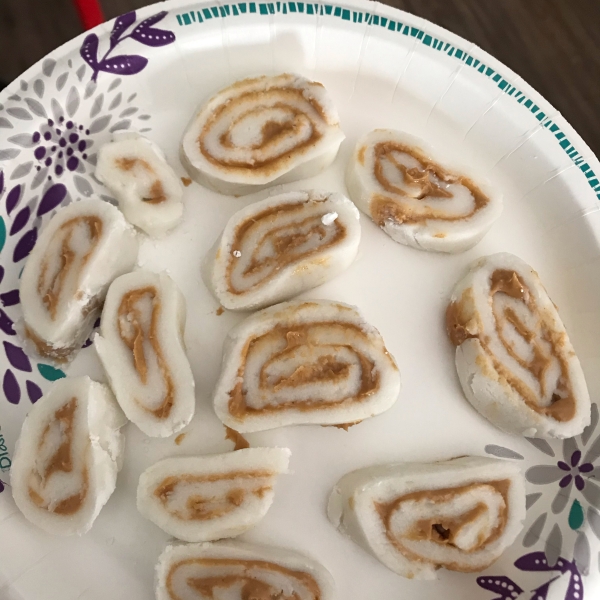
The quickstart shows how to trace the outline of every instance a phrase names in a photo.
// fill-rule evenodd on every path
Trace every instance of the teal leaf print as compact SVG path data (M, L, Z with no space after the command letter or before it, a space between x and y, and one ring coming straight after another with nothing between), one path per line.
M64 372L49 365L39 363L37 366L40 373L46 380L50 381L54 381L61 378L65 378L66 376Z
M3 218L1 216L0 218L0 252L1 252L4 246L6 239L6 226Z
M568 520L569 525L572 530L576 530L580 528L583 523L584 519L584 514L583 509L579 501L576 498L573 502L569 515Z

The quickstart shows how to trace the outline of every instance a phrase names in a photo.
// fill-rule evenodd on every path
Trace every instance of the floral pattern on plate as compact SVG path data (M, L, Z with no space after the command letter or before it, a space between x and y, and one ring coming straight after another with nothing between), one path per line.
M548 564L555 565L566 547L573 547L573 559L583 575L589 574L591 562L591 547L588 535L591 531L600 541L600 485L597 481L600 474L600 437L598 404L592 404L591 422L581 435L552 443L542 439L527 438L528 442L542 455L538 458L544 460L543 464L536 464L525 471L526 479L535 491L527 495L528 520L521 544L526 548L530 548L543 541ZM503 458L523 460L523 456L512 449L489 444L484 450L489 454ZM565 544L567 538L573 542ZM587 519L589 527L584 527ZM600 554L598 565L600 571Z
M10 96L6 106L0 105L0 130L5 130L8 146L0 148L0 202L5 204L5 217L0 216L0 248L19 267L11 273L20 275L25 260L35 245L40 230L57 209L81 198L98 195L106 201L115 202L93 177L97 147L116 131L134 129L143 133L150 131L150 115L143 112L137 102L138 93L125 94L122 90L123 76L139 73L148 65L148 58L136 55L113 55L114 50L128 38L148 47L161 47L175 42L175 33L154 27L168 15L164 10L136 24L136 11L118 17L113 23L108 49L100 59L97 54L100 41L95 33L88 34L80 48L80 65L73 59L62 62L49 58L42 62L41 71L31 84L21 80L19 92ZM20 318L18 280L5 275L5 268L0 265L0 337L9 366L0 375L4 396L9 404L18 405L26 393L32 404L42 396L41 386L33 379L39 374L43 380L52 381L65 376L64 372L42 363L34 366L17 341L14 323ZM11 170L4 169L2 164L10 161ZM101 71L107 75L98 82ZM88 339L84 348L92 343Z
M123 54L124 46L159 48L175 42L175 33L155 27L168 14L163 11L138 23L135 11L116 19L107 35L90 33L69 60L59 61L49 58L41 63L40 73L29 81L20 81L20 89L0 105L0 132L7 143L0 144L0 205L6 203L0 219L0 250L6 246L5 263L13 267L7 276L0 265L0 338L9 368L0 376L7 401L2 405L11 409L27 394L31 403L39 400L41 389L34 379L51 381L65 376L62 371L45 364L32 364L16 341L14 323L19 317L18 277L24 260L34 246L39 229L58 207L103 190L92 177L97 147L115 131L135 128L142 132L150 131L150 116L142 111L137 93L123 93L122 80L140 73L147 67L149 59L139 54ZM495 600L545 599L559 577L569 578L565 600L580 600L584 597L582 575L589 573L591 562L590 534L600 539L600 488L595 482L600 471L600 435L597 431L599 409L594 405L593 422L579 438L551 444L542 440L528 440L541 455L537 464L527 470L527 480L535 490L526 497L529 516L522 546L544 548L519 557L514 563L522 577L515 576L523 588L507 576L469 576L469 582L495 594ZM423 31L406 25L403 32L468 64L493 81L532 113L538 113L539 108L492 70L450 44L445 44ZM306 4L307 14L314 15L314 6L320 6L320 15L332 13L351 24L350 11L340 7ZM525 456L511 449L488 444L485 452L504 458L523 460ZM400 23L368 14L368 23L394 30ZM550 577L533 590L522 578L536 573ZM215 5L207 18L230 15L229 5ZM191 24L199 10L176 16L180 26ZM542 112L544 123L561 140L565 135ZM259 14L270 20L274 5L258 4ZM6 490L8 475L1 469L0 494ZM585 173L588 166L578 154L575 162ZM565 152L573 152L565 139L561 144ZM354 22L362 22L362 14L354 11ZM289 5L296 11L296 3L282 3L282 11ZM514 557L521 552L516 543L512 550ZM298 12L304 12L304 4L298 3ZM232 15L238 15L236 6L232 5ZM256 6L251 2L250 11L256 13ZM10 163L10 171L2 167Z
M85 38L80 51L81 56L93 70L92 82L96 82L100 73L105 72L110 74L129 75L134 75L142 71L148 65L148 59L139 55L111 55L120 44L127 39L132 39L146 46L159 47L173 43L176 38L173 32L153 27L166 17L167 11L160 12L144 20L131 30L136 20L136 14L134 10L115 19L110 36L109 47L102 57L98 56L100 41L99 37L93 32Z
M521 556L515 562L515 567L522 571L531 572L545 572L552 573L550 578L528 593L510 578L505 576L485 576L477 577L477 585L498 595L490 600L515 600L519 598L528 598L532 600L546 600L550 597L554 600L558 600L559 596L554 593L549 596L553 584L562 577L568 577L568 582L564 600L583 600L584 596L581 574L575 561L570 561L558 556L555 565L549 565L544 552L535 552Z

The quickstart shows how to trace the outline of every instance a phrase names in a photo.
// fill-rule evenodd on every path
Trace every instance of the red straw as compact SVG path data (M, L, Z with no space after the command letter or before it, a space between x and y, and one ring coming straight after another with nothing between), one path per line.
M104 22L104 16L100 4L98 0L74 0L77 9L82 23L85 29L90 29Z

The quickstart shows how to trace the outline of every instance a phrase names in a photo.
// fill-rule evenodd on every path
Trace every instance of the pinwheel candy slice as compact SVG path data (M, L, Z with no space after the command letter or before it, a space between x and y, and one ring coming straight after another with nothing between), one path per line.
M138 244L134 229L126 222L122 214L113 205L98 199L85 199L60 209L43 230L26 263L21 280L20 295L24 318L24 334L27 344L42 357L58 363L68 362L87 338L100 312L108 286L114 278L130 270L137 260Z
M270 429L291 424L340 424L353 423L383 412L391 407L396 400L400 389L400 376L394 360L387 350L379 332L365 321L356 308L338 302L317 300L283 303L263 310L249 317L230 332L225 343L222 371L216 387L214 405L218 417L230 428L243 433Z
M205 282L225 308L235 310L246 310L264 307L289 298L303 291L317 286L334 277L349 266L355 260L360 240L359 213L353 203L341 194L314 191L284 193L252 204L233 215L204 262L203 275Z
M34 405L25 419L12 462L11 483L14 500L25 517L34 524L50 533L62 535L82 534L88 531L104 505L114 491L124 443L123 435L118 430L127 422L107 386L93 381L85 376L58 380L46 395Z
M163 153L156 145L146 138L136 133L123 133L117 132L113 141L102 146L99 151L95 175L114 195L119 203L119 207L129 222L138 227L151 236L156 237L162 236L180 222L183 214L183 187L180 179L166 161Z
M446 314L447 332L456 349L455 360L459 378L466 397L480 413L501 429L530 437L567 438L580 434L591 421L590 398L582 369L556 307L549 297L537 273L526 263L512 254L500 253L477 260L467 274L455 287Z
M438 568L467 572L483 570L495 561L519 534L525 515L525 481L516 464L501 460L473 457L462 457L444 462L397 464L360 469L346 475L336 484L328 503L328 517L337 529L348 535L390 569L407 578L435 579Z
M458 170L448 169L438 162L422 140L399 131L378 129L364 136L356 146L347 168L346 181L350 197L361 210L365 213L395 241L418 249L452 253L465 251L478 243L502 212L502 197L491 190L480 181L476 183Z
M345 136L340 129L338 114L323 85L293 74L284 74L272 77L261 77L239 81L219 92L206 103L193 118L184 135L181 148L182 162L194 180L220 193L238 195L247 194L271 185L303 179L317 174L332 163Z
M298 553L287 549L230 541L212 543L169 545L159 558L156 568L156 600L200 600L204 599L251 600L333 600L335 587L332 576L321 564Z
M101 334L95 336L94 343L112 388L118 401L128 418L149 436L164 437L172 435L187 425L192 418L195 410L194 378L185 351L183 338L186 316L185 299L176 285L166 273L156 274L142 269L117 278L109 289L102 315Z
M146 517L172 536L190 542L210 541L239 535L256 525L265 515L273 502L276 475L287 472L290 454L288 448L248 448L225 454L208 456L167 458L148 468L140 477L137 495L138 510Z

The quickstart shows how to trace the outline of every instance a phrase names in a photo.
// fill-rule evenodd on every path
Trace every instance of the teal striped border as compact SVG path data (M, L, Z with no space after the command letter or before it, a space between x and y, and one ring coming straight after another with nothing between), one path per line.
M182 13L176 15L179 26L184 27L195 24L201 24L214 18L225 18L248 14L266 15L303 13L309 15L324 15L355 23L365 23L369 26L380 27L417 40L422 44L444 53L461 61L493 81L502 90L526 108L541 124L553 134L560 146L585 176L588 183L600 200L600 182L599 178L556 123L551 120L537 105L520 90L513 86L496 71L468 53L413 26L383 16L334 5L290 1L286 2L277 1L264 3L254 2L241 2L233 4L220 4Z

